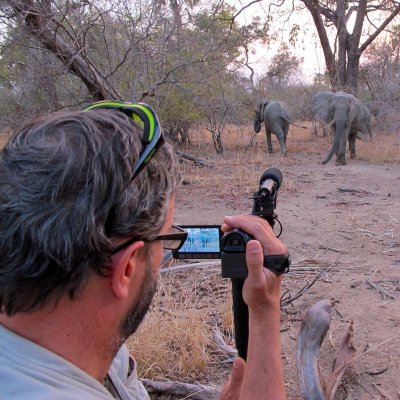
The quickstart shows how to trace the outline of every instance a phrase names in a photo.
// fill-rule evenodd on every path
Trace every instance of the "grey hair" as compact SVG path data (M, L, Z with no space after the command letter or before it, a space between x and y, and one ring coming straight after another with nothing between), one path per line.
M65 292L73 299L93 272L106 277L110 270L110 259L113 248L113 238L127 236L147 240L157 235L164 224L170 198L179 181L178 166L172 147L166 142L159 148L144 169L131 181L131 174L133 166L143 148L141 130L125 115L117 111L95 110L86 112L54 113L37 119L26 125L12 136L0 153L0 311L9 315L41 307L51 299L56 302Z

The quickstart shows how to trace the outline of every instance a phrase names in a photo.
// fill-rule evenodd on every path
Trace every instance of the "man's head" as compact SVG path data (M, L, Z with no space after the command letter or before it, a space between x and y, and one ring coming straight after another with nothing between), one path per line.
M112 253L119 239L131 237L141 240L150 240L156 236L164 225L171 195L177 184L177 164L171 147L165 143L158 149L144 169L132 180L132 169L143 149L142 130L135 126L130 118L115 110L95 110L87 112L59 113L40 118L26 125L10 139L0 153L0 310L8 315L36 309L51 302L55 302L64 295L74 298L93 272L100 276L106 276L110 273Z

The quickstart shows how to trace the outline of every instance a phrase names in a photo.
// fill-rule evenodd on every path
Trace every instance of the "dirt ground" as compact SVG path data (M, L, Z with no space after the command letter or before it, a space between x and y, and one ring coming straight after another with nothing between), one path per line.
M322 372L326 376L330 373L335 352L334 346L339 346L350 322L354 321L354 343L358 356L346 373L335 399L400 399L400 184L400 169L398 165L375 165L361 160L349 160L346 166L335 166L334 160L324 166L320 164L321 155L290 154L290 161L278 161L276 166L282 170L284 178L282 187L279 192L276 212L283 226L282 238L288 245L294 263L307 259L316 259L334 267L305 294L292 304L282 310L282 331L283 359L288 400L300 399L296 366L296 353L297 337L302 319L309 307L322 299L334 299L338 302L331 314L332 319L330 331L321 349L320 362ZM242 202L234 202L205 199L188 185L183 185L177 196L175 223L220 223L224 215L250 212L252 204L244 192ZM283 291L295 292L313 279L309 275L302 276L297 274L285 278ZM259 176L270 165L266 162L264 168L260 167ZM370 283L380 285L373 288ZM195 272L202 275L208 272ZM382 288L382 294L376 288Z

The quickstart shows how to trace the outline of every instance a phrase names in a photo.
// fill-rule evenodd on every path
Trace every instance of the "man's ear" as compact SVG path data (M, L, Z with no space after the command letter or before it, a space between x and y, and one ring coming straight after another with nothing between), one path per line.
M112 257L112 262L110 278L113 291L116 297L122 299L126 298L128 295L132 280L133 279L141 257L140 251L144 246L144 241L137 241L119 252Z

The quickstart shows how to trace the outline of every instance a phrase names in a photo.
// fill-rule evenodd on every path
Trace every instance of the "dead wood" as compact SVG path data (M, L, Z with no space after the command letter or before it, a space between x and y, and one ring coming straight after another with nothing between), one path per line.
M177 396L183 396L187 398L198 400L214 400L218 399L220 395L221 389L216 387L197 384L192 384L177 382L168 382L154 381L146 379L143 379L142 382L146 388L149 393L160 393L172 395Z
M180 157L194 162L196 165L201 166L210 167L210 164L209 164L205 161L197 158L188 154L178 151L176 151L176 154Z
M354 358L356 351L353 344L353 322L351 322L349 326L346 334L343 339L339 349L336 356L333 366L331 375L328 381L325 392L325 398L328 400L333 400L337 389L339 385L345 371L348 366Z
M337 262L332 265L328 265L328 264L317 259L302 259L297 261L293 260L289 271L285 276L291 276L299 274L303 276L306 274L319 274L323 269L323 274L318 275L318 279L327 272L338 265ZM193 262L185 264L181 264L168 267L162 268L160 272L163 273L177 271L194 268L215 267L219 267L221 263L221 259L217 259L219 260L200 262ZM162 265L166 264L172 257L171 251L165 251L162 263Z
M230 358L236 358L238 355L238 351L234 348L228 345L224 340L222 333L216 328L214 328L213 331L212 340L217 346L219 350L220 350Z
M344 188L338 187L338 191L342 192L357 193L362 194L366 194L367 192L365 190L349 188Z
M321 278L332 268L329 267L324 269L313 279L313 280L299 291L293 296L288 292L284 293L281 298L281 307L284 307L292 303L303 295Z
M258 133L253 133L253 134L250 141L249 142L245 149L246 151L251 147L252 147L254 140L257 134Z
M221 262L219 261L209 261L205 262L197 262L179 265L163 268L160 270L160 273L163 273L177 271L194 268L202 268L206 267L217 266L219 267Z
M374 386L383 397L388 400L393 400L393 398L381 388L375 383L373 383Z
M379 285L373 282L374 281L367 280L366 283L379 292L382 298L387 297L391 299L392 299L396 298L390 294L383 288Z
M297 360L298 375L299 379L301 393L303 400L333 400L337 389L340 383L346 369L355 358L355 349L353 345L353 322L351 322L338 350L336 356L331 373L326 384L319 369L318 361L319 351L329 329L331 319L330 314L334 301L330 300L321 300L310 308L303 321L298 339Z
M318 357L321 346L330 326L330 312L334 302L330 300L321 300L312 307L307 313L302 323L298 339L297 358L297 365L301 396L305 400L325 400L324 391L324 384L319 374Z

